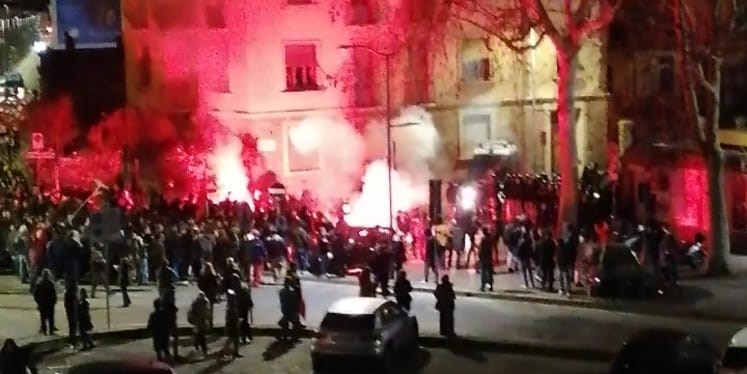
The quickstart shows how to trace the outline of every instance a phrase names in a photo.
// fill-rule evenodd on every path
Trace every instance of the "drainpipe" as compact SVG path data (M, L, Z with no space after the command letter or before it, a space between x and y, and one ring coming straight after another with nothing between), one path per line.
M537 120L535 85L535 79L534 75L536 70L536 52L534 47L530 51L530 64L529 85L529 89L531 108L531 120L533 125L532 128L536 131L538 127ZM530 45L535 45L537 42L537 35L534 29L530 29L529 39ZM533 162L532 169L536 164L537 152L533 152ZM549 137L550 133L545 136L545 142L552 141ZM545 155L543 151L541 155L544 164ZM524 149L526 149L526 138L524 143ZM544 150L546 149L546 144Z

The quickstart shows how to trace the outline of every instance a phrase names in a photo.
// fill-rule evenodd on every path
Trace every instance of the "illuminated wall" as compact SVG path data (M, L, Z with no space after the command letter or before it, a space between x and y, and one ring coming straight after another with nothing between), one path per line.
M302 1L169 0L123 0L124 39L127 50L127 72L129 99L133 105L171 112L189 112L198 106L210 112L226 126L237 132L249 131L259 138L268 167L277 171L293 184L302 185L315 177L323 166L317 161L299 160L288 141L289 127L310 116L344 116L349 119L351 111L363 119L380 118L385 100L383 58L373 57L369 74L372 79L371 96L355 109L350 98L360 87L349 84L351 72L348 65L360 55L340 52L340 44L365 43L379 49L391 48L380 36L392 31L392 25L366 24L350 25L350 14L331 12L333 0L318 0L310 4L292 5ZM442 41L414 41L398 49L392 60L392 97L395 110L409 104L425 104L434 117L445 146L439 170L445 178L451 173L457 159L468 154L479 138L507 138L516 142L525 158L524 167L544 170L551 158L533 151L540 148L543 130L551 137L551 120L555 94L555 67L553 46L546 42L535 52L519 55L507 51L494 40L480 46L467 42L484 36L475 30L454 28ZM578 90L580 161L605 161L606 99L602 87L603 57L598 43L592 41L581 51ZM317 65L314 73L318 89L306 91L288 91L285 61L289 46L314 46ZM476 60L488 56L490 74L482 81L464 82L465 69L477 68L475 64L461 59L471 54ZM545 150L549 151L553 139L547 137ZM475 125L462 125L471 120L484 121ZM374 8L381 9L390 1L382 1ZM292 53L304 54L300 49Z

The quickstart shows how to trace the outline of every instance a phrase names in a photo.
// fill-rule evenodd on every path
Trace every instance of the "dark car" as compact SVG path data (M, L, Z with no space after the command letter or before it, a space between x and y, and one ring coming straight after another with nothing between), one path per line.
M589 296L607 298L649 299L655 297L665 295L665 288L662 282L643 268L634 252L625 244L609 244L603 254L599 248L595 249L589 261L589 266L586 272L587 289Z
M637 333L625 342L612 364L609 374L717 374L719 370L720 356L717 350L700 338L681 331L666 329L646 329Z
M162 362L132 359L134 360L110 360L90 362L77 365L65 370L63 374L175 374L175 371L168 365Z
M747 328L743 328L733 336L724 352L721 362L721 369L720 374L738 374L747 372Z

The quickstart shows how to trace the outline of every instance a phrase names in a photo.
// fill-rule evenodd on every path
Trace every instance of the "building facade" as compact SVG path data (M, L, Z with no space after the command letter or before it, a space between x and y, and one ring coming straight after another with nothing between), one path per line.
M372 138L382 139L388 92L393 118L405 107L418 106L429 111L443 145L432 165L438 177L452 178L461 161L471 158L474 148L487 140L507 139L518 145L521 167L527 171L553 171L554 126L557 73L554 47L546 39L534 51L515 53L477 29L450 26L437 40L411 33L401 39L392 28L392 10L386 8L387 1L345 0L289 0L264 2L227 0L123 0L123 38L127 53L128 98L132 105L152 110L169 112L177 121L187 121L197 107L206 110L234 133L249 132L258 138L260 151L265 155L266 166L280 174L289 186L312 185L328 164L321 155L298 153L289 137L294 126L309 118L342 118ZM605 164L607 140L607 109L605 37L589 40L581 50L576 84L577 132L580 164L592 161ZM414 7L403 21L407 28L423 28L421 35L430 34L418 21L428 17L423 8ZM376 51L391 53L388 86L385 57L362 48L342 50L341 46L364 45ZM403 126L414 124L393 122L392 139L396 147ZM374 152L365 159L380 158L386 143ZM396 35L387 40L380 35Z

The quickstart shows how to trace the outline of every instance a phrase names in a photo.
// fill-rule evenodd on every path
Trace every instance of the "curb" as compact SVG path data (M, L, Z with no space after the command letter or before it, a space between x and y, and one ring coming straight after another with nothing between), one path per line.
M469 291L462 289L455 289L455 294L460 297L465 297L541 304L546 305L571 307L604 311L664 317L706 320L717 322L747 324L747 316L743 317L703 311L685 310L680 306L676 305L656 304L647 304L643 302L632 300L622 300L618 302L598 299L563 299L547 298L540 296L514 294L507 290L499 290L492 292ZM329 279L305 277L302 281L347 285L358 285L355 281L344 279ZM421 293L433 293L435 289L419 286L413 286L413 291Z
M616 353L597 349L584 349L553 346L537 341L531 342L490 340L468 337L458 337L450 339L431 334L419 336L419 342L422 347L434 349L455 349L482 352L519 354L599 362L609 362L615 357ZM147 328L127 328L91 334L95 340L102 341L137 340L147 339L151 336ZM44 341L27 343L24 347L35 353L39 358L59 351L69 346L64 336ZM280 328L271 326L252 326L253 336L270 337L277 337L280 333ZM190 337L192 333L192 327L180 327L178 334L180 338ZM301 339L309 339L313 337L315 331L305 328L301 333ZM213 331L223 333L223 327L217 326Z

